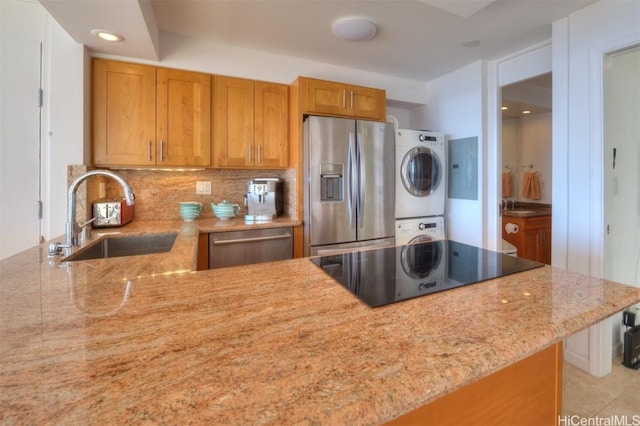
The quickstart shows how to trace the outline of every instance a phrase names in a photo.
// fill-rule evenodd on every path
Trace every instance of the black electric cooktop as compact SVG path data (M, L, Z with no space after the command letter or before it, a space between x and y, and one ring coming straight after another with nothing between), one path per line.
M331 255L311 258L310 260L347 289L371 307L376 307L459 287L544 266L540 263L495 252L453 241L446 240Z

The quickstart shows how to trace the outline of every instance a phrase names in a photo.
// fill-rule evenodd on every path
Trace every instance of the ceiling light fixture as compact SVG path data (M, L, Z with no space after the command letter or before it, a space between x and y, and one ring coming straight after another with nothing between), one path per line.
M469 39L464 41L460 44L464 47L470 48L479 46L481 44L480 40L476 39Z
M529 114L532 112L529 110L526 110L522 111L522 114Z
M124 37L116 33L110 31L97 29L95 29L90 32L97 37L103 40L113 42L120 42L124 40Z
M503 110L508 110L508 107L507 106L503 106L502 105L501 110L505 111Z
M371 21L365 18L353 17L346 18L342 18L335 21L332 26L332 31L335 37L342 40L351 41L364 41L372 39L376 35L377 31L376 25Z

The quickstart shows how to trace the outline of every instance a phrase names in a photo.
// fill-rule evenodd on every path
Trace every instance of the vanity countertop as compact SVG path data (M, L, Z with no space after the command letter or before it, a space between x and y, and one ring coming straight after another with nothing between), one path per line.
M522 203L518 202L512 207L507 207L502 210L502 216L513 217L525 218L534 217L549 216L552 214L552 210L551 205L547 204L531 203Z

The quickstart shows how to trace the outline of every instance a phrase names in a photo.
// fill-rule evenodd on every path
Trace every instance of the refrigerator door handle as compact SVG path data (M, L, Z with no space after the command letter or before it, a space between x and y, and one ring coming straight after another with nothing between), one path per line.
M358 132L357 143L357 152L356 156L357 160L357 170L358 176L357 181L357 200L356 205L358 221L360 227L364 226L362 218L364 209L365 198L366 178L366 171L362 165L362 158L364 154L362 146L362 134Z
M356 158L356 148L354 140L354 133L349 131L349 144L348 148L347 171L347 198L350 227L354 227L355 213L354 197L356 192L357 187L355 166Z

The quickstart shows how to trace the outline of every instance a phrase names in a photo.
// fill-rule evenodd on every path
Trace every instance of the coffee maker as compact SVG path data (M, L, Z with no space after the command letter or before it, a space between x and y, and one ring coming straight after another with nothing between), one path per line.
M268 222L272 220L283 213L283 181L279 178L255 178L248 182L248 190L245 196L245 202L248 212L245 216L245 222L255 223L256 222Z

